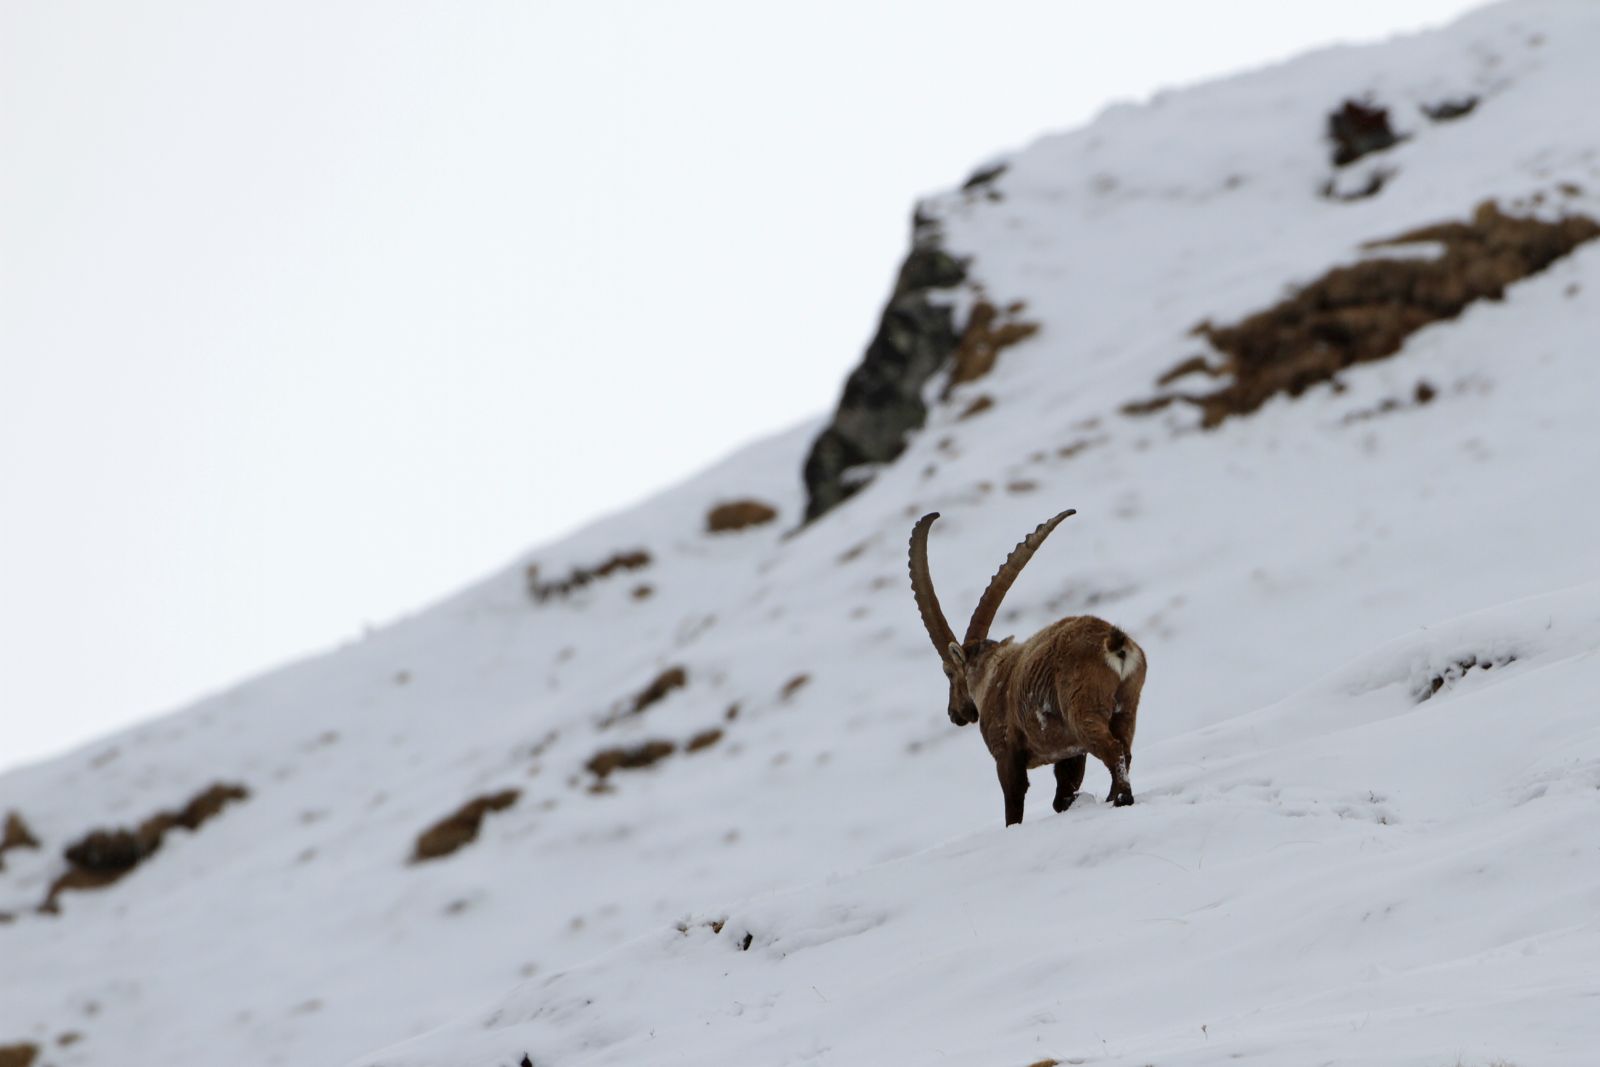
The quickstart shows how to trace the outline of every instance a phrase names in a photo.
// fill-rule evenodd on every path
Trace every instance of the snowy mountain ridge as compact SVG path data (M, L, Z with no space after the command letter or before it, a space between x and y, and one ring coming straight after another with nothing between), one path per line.
M0 850L0 1064L343 1063L386 1067L667 1063L1215 1064L1584 1065L1600 1032L1600 713L1600 561L1593 345L1600 266L1600 115L1590 106L1600 10L1580 0L1525 0L1493 6L1443 30L1364 48L1340 48L1126 107L1008 157L996 174L920 205L919 227L964 264L962 281L936 290L962 332L952 363L920 386L927 419L896 458L851 472L862 487L808 524L800 469L825 420L785 431L396 625L70 755L0 776L0 816L15 811L38 844ZM957 630L1010 545L1061 507L1079 509L1040 550L1006 600L994 633L1025 635L1062 614L1097 613L1127 628L1151 658L1132 770L1135 805L1113 810L1093 763L1079 803L1057 816L1037 782L1022 827L1004 830L993 764L973 729L956 729L906 582L906 538L916 516L939 509L929 554L941 602ZM1201 430L1207 394L1248 377L1269 395ZM712 508L747 497L772 505L778 520L711 533ZM1368 151L1336 166L1327 133L1342 108ZM185 822L185 805L219 782L249 794ZM1305 365L1253 364L1252 329L1291 352ZM104 884L59 889L54 915L38 908L73 870ZM1425 243L1370 246L1429 227ZM1320 377L1327 351L1359 353Z

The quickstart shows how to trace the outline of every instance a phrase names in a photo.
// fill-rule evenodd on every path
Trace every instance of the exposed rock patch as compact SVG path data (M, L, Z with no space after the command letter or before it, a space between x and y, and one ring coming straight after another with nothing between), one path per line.
M565 578L549 581L541 581L538 564L530 564L526 570L526 581L530 597L536 602L542 603L554 597L563 597L596 581L618 573L637 570L649 565L652 561L649 553L642 549L618 552L593 567L576 566Z
M849 376L834 417L813 444L803 470L808 496L805 520L814 520L860 489L863 481L846 477L850 468L893 461L904 449L907 435L926 423L923 387L948 362L960 342L952 308L935 299L936 292L954 287L966 280L966 266L941 248L937 225L918 214L911 252L903 262L894 289L860 364Z
M67 847L63 855L71 866L50 887L42 910L53 913L58 910L57 897L64 891L103 888L119 880L146 860L158 850L168 832L180 828L193 832L220 813L228 804L248 798L249 792L244 786L230 783L217 783L195 795L180 810L158 812L131 829L123 827L94 830Z
M778 511L769 505L755 499L743 499L721 504L711 509L707 516L707 532L716 533L740 530L769 523L777 517Z
M513 805L520 796L520 791L513 787L474 798L452 813L423 831L416 840L411 862L418 863L449 855L475 840L479 834L483 820L489 813L506 809Z
M1433 242L1445 249L1438 258L1377 258L1334 269L1276 305L1234 325L1218 327L1206 321L1195 329L1225 357L1219 373L1232 379L1219 389L1203 394L1166 394L1124 406L1125 414L1146 414L1179 399L1201 408L1203 426L1214 427L1230 416L1249 414L1278 393L1297 396L1350 366L1393 356L1412 333L1433 322L1453 318L1476 300L1501 300L1508 285L1536 273L1600 234L1600 222L1575 214L1552 222L1506 215L1492 201L1480 205L1470 221L1432 225L1367 245L1370 249ZM1194 364L1192 357L1168 373L1167 380Z

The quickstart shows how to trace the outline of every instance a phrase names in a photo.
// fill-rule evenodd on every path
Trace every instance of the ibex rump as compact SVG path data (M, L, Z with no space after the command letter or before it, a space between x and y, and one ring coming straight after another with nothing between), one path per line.
M1069 616L1049 625L1023 642L989 640L989 629L1007 591L1051 530L1076 511L1068 509L1042 524L1013 549L977 603L963 640L958 642L941 610L933 588L927 557L927 534L938 513L926 514L914 527L910 542L910 575L917 606L949 680L949 716L958 726L976 722L995 761L1004 796L1006 825L1022 822L1030 768L1054 763L1056 783L1054 810L1065 811L1072 803L1084 777L1087 754L1105 764L1113 779L1109 797L1118 807L1134 803L1128 777L1139 699L1146 672L1144 651L1118 628L1094 616Z

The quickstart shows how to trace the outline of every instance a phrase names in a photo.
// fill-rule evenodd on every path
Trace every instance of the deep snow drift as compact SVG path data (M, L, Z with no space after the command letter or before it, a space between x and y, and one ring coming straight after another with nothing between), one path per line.
M1021 301L1038 331L1003 350L990 374L931 398L929 424L856 495L803 530L799 467L818 425L785 432L396 626L57 760L0 777L0 813L18 811L44 847L6 849L0 876L0 1044L27 1041L47 1064L345 1063L390 1065L915 1063L1292 1064L1590 1064L1600 1035L1600 572L1596 337L1600 242L1588 242L1490 300L1410 334L1399 353L1202 432L1190 405L1124 415L1174 364L1209 351L1196 323L1235 324L1336 267L1376 254L1364 242L1471 216L1485 200L1518 217L1600 216L1600 110L1592 106L1600 7L1554 0L1497 6L1435 34L1315 56L1112 112L1017 154L995 180L924 204L950 252L971 259L956 308ZM1060 816L1036 783L1023 827L1004 831L995 771L974 730L949 726L942 678L906 587L905 536L924 510L944 512L930 544L934 582L957 629L1008 547L1043 517L1075 508L1007 598L995 632L1025 634L1058 615L1092 610L1129 629L1150 654L1128 810L1103 804L1107 775L1091 763L1084 799ZM61 851L93 829L130 828L222 781L249 792L103 888L62 892L55 916L35 910L67 866ZM1362 95L1389 110L1399 143L1336 170L1324 135L1327 113ZM412 863L418 835L475 799L513 791L453 853ZM772 502L781 519L736 533L705 533L709 508L743 496ZM524 565L551 580L642 550L650 557L534 602ZM633 769L592 759L653 741L658 759ZM1436 122L1421 109L1470 97L1470 114Z

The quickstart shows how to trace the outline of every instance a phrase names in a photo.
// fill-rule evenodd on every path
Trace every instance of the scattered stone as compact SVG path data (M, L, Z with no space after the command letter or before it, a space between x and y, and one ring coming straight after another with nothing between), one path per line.
M1348 98L1339 109L1328 115L1327 137L1333 144L1332 163L1341 168L1369 154L1387 149L1404 140L1391 129L1387 109Z
M777 517L778 511L769 505L755 499L744 499L717 505L707 515L707 532L716 533L740 530L769 523Z
M488 813L507 809L516 802L521 792L513 787L499 792L477 797L421 833L416 840L411 862L418 863L449 855L475 840L479 834L483 820Z
M1394 169L1378 167L1372 170L1361 185L1348 189L1341 189L1334 178L1328 179L1322 186L1321 195L1326 199L1342 203L1356 202L1377 195L1398 172Z
M1479 102L1478 96L1469 95L1464 97L1443 100L1433 104L1423 104L1421 108L1423 112L1431 121L1438 122L1452 121L1471 114Z

